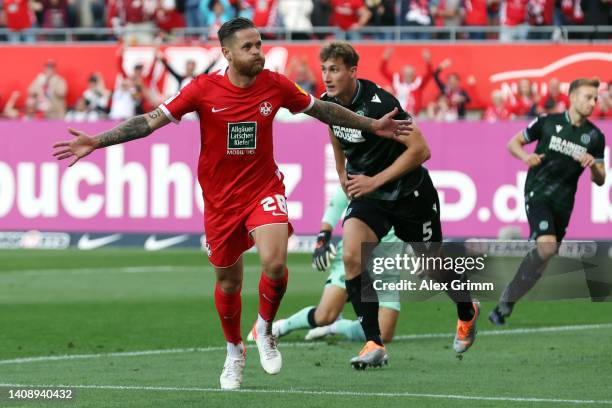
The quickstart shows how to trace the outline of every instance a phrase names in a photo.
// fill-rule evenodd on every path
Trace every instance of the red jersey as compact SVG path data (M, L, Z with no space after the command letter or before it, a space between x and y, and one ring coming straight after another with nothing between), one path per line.
M569 97L561 92L555 97L549 94L548 94L541 99L539 105L542 110L548 113L561 113L565 111L569 108L570 104Z
M284 107L295 113L303 112L314 104L314 98L284 76L264 69L249 88L241 88L232 84L227 76L218 72L200 75L183 88L176 96L159 106L169 119L176 123L187 113L194 111L198 113L200 119L201 147L198 165L198 178L204 194L205 209L220 212L239 212L260 195L261 191L272 183L279 183L280 173L274 160L272 130L273 119L279 108Z
M505 0L502 4L503 11L502 14L502 21L503 25L510 26L514 26L525 23L527 15L527 5L529 0Z
M359 21L359 17L357 11L365 5L363 0L332 0L331 4L332 8L332 25L339 27L343 30L348 30L351 26Z
M30 11L28 0L4 0L3 4L3 8L6 18L6 24L9 29L13 31L19 31L30 28L34 19L33 13Z
M464 24L471 26L484 26L488 25L487 2L486 0L465 0L464 6L465 10Z
M523 95L513 95L510 100L509 107L512 113L517 116L522 116L535 115L535 111L534 106L536 103L533 98L528 97Z

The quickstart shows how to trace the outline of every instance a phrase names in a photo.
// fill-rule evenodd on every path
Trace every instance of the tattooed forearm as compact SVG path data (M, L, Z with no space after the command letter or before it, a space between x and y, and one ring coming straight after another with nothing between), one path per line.
M336 125L354 128L370 132L374 121L373 119L363 116L358 115L347 109L335 103L318 100L315 100L313 107L305 113L321 121L330 125Z
M153 131L153 130L148 123L145 115L139 115L123 122L114 128L97 136L98 147L105 147L126 142L147 136ZM156 110L148 114L153 119L158 116L152 116L161 114Z

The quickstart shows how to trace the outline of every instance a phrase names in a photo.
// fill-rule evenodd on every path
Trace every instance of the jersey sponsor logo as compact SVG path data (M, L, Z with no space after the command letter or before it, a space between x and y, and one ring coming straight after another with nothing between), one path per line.
M575 157L587 152L587 150L585 147L563 139L557 136L552 136L549 146L549 149L571 157Z
M257 122L239 122L237 123L228 123L227 144L228 153L234 150L252 150L256 149Z
M271 103L267 101L265 101L261 103L259 109L260 109L260 113L264 116L268 116L272 113L273 109L273 107Z
M381 101L378 95L376 93L373 98L372 97L371 102L380 103L381 103Z
M144 249L148 251L155 251L167 248L176 245L185 241L190 237L187 235L182 235L158 240L155 235L151 235L153 236L148 237L144 245Z
M335 136L340 139L344 140L351 143L361 143L366 141L362 134L362 131L357 129L351 128L342 127L342 126L333 125L332 130Z
M224 111L230 108L231 107L219 108L212 107L212 113L216 113Z
M88 234L84 234L79 240L77 244L77 248L81 250L90 250L98 248L104 246L121 239L121 234L115 234L107 236L95 238L90 238Z

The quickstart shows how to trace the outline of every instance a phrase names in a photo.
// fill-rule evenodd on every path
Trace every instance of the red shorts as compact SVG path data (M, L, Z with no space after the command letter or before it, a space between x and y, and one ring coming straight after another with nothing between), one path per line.
M260 196L239 213L230 213L221 211L205 210L206 247L211 264L219 268L228 267L235 264L243 253L254 245L254 241L251 235L252 231L262 226L276 224L287 224L289 229L289 235L293 234L293 228L289 222L288 218L284 185L279 181L263 191Z

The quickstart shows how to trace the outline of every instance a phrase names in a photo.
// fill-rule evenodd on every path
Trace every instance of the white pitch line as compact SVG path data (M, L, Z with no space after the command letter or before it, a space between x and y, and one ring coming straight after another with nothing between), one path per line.
M324 396L386 397L396 398L401 397L464 400L490 401L507 402L531 402L540 403L589 404L612 405L612 401L608 400L585 400L527 397L498 397L445 394L413 393L403 392L399 393L379 392L326 391L321 391L294 389L242 389L231 391L226 391L216 388L182 387L147 386L101 385L68 385L62 384L44 385L22 384L0 384L0 387L13 388L30 388L47 389L51 388L68 389L130 390L143 391L199 392L226 393L236 393L277 394L290 394Z
M24 276L40 275L57 273L72 274L89 274L115 272L116 273L146 273L169 272L198 272L203 270L207 267L205 265L201 266L161 266L158 265L154 266L142 266L120 267L93 268L53 269L36 269L16 270L0 271L0 278L4 274L18 274Z
M226 351L226 346L211 346L213 347L195 348L185 348L167 349L104 353L94 354L82 354L28 357L4 360L0 360L0 365L19 364L52 361L60 361L103 358L106 357L128 357L154 355L187 353L194 352L209 352ZM525 334L531 334L557 332L591 330L608 329L612 328L612 323L606 323L602 324L574 325L533 328L522 328L503 330L495 330L479 331L478 336L487 336ZM393 340L414 340L436 338L452 338L456 333L422 333L424 334L402 335L395 336ZM327 342L288 342L280 344L281 348L289 348L319 346L327 345ZM248 345L247 348L255 348L255 345Z

